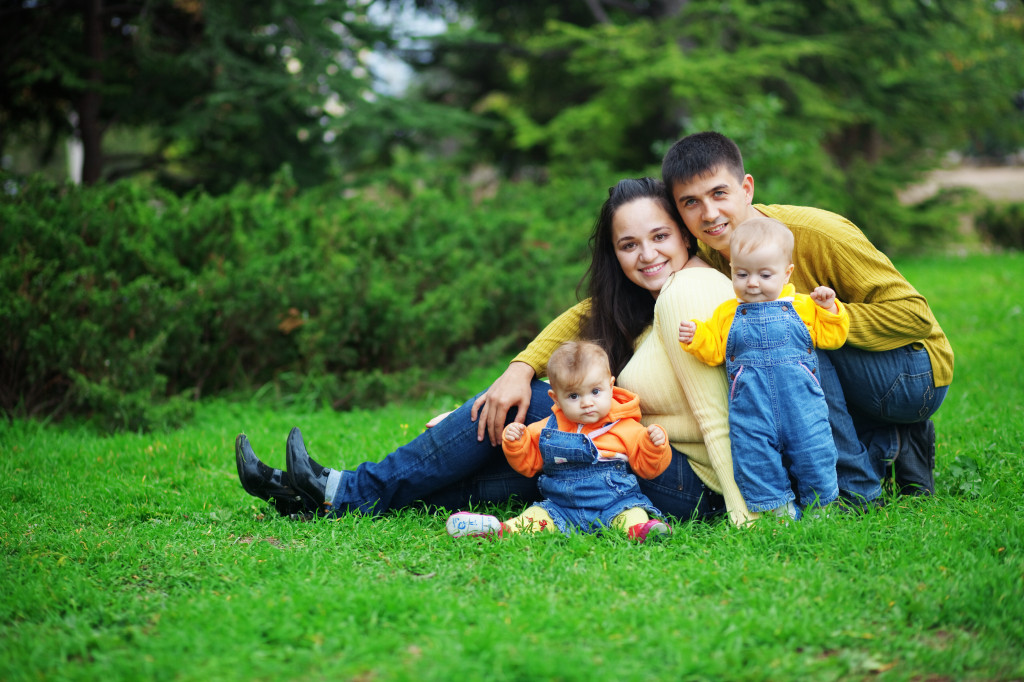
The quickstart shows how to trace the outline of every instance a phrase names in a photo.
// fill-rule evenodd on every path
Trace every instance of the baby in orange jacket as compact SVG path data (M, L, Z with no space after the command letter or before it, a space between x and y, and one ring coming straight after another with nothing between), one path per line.
M453 537L499 535L506 532L573 531L595 532L608 526L625 530L630 537L643 542L648 536L670 533L669 525L650 516L662 516L640 489L636 476L651 480L666 470L673 454L664 429L658 425L642 426L638 396L614 385L607 355L599 345L586 341L564 343L552 355L547 366L553 402L552 417L526 426L513 421L503 432L503 449L511 467L529 478L542 471L537 484L546 499L503 523L489 515L460 512L452 515L445 526Z

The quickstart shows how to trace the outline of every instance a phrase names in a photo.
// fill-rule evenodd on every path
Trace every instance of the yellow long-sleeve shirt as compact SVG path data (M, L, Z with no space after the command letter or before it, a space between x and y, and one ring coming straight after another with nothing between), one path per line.
M919 342L929 354L936 387L949 386L953 376L953 350L924 297L902 276L885 254L880 252L853 223L839 215L820 209L799 206L754 204L756 210L787 225L793 233L795 242L793 261L795 268L791 281L798 293L810 293L817 286L827 286L836 291L837 298L846 304L851 321L847 344L868 351L890 350ZM712 266L727 275L732 273L727 259L701 243L701 255Z
M751 516L734 480L728 421L727 379L723 369L707 366L683 350L678 343L678 323L684 319L710 317L719 304L734 296L730 279L708 267L688 267L675 273L664 286L657 299L653 324L637 340L633 356L617 377L616 384L639 394L643 424L657 423L664 428L673 447L686 455L693 471L711 489L722 494L732 522L740 523ZM515 360L531 364L538 377L546 376L546 361L561 342L578 338L581 321L589 309L588 299L571 308L554 320Z
M835 314L820 307L807 294L796 294L792 284L786 284L778 299L793 298L793 308L809 331L814 347L828 350L840 348L846 340L850 323L847 309L839 300L835 301L838 310ZM695 320L697 327L692 341L681 346L705 363L711 365L721 365L724 361L729 333L740 301L733 299L720 304L708 321Z

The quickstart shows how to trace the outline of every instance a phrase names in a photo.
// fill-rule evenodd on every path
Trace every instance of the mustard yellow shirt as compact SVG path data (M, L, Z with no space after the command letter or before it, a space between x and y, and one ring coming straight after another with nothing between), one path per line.
M885 255L873 246L859 228L840 215L811 207L754 204L756 210L787 225L795 236L793 260L795 268L791 281L799 293L809 293L818 285L831 287L847 306L850 322L847 344L867 351L885 351L917 343L928 352L936 387L949 386L953 376L953 350L924 297L908 282ZM724 274L732 276L729 263L721 254L700 244L702 258Z
M809 331L813 345L817 348L828 350L836 349L842 346L846 340L850 322L846 307L836 299L837 313L833 313L820 307L807 294L796 294L793 284L786 284L778 299L792 299L794 309ZM737 309L741 301L733 299L720 304L708 321L694 320L696 327L693 342L680 344L683 348L705 363L711 365L719 365L724 362L729 332Z

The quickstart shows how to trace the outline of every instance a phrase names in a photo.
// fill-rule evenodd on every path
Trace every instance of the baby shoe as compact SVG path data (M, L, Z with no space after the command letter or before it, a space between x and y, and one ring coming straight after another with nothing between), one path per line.
M502 537L502 524L499 519L491 515L480 514L462 511L453 514L447 519L446 526L447 533L453 537L480 537L495 536Z
M640 524L636 524L629 529L628 534L630 538L642 543L649 539L654 540L659 540L669 536L672 532L671 527L663 521L655 519L651 519L645 523Z

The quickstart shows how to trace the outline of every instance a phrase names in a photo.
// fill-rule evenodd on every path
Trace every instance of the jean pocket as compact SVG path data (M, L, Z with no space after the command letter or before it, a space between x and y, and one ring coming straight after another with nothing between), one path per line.
M933 410L933 404L935 400L935 389L933 375L931 371L919 374L900 374L882 398L880 402L880 412L884 419L898 423L913 423L926 418Z
M818 395L824 396L824 394L819 378L814 370L804 363L798 363L801 368L805 371L810 381L812 388L813 386L812 392Z
M740 380L744 372L744 366L741 365L736 368L735 372L731 373L730 380L731 381L729 399L730 403L739 398L741 394L742 385Z
M769 350L786 346L789 342L789 333L785 325L779 323L777 319L771 318L766 320L762 319L756 322L746 322L741 328L743 339L747 347L758 350Z

